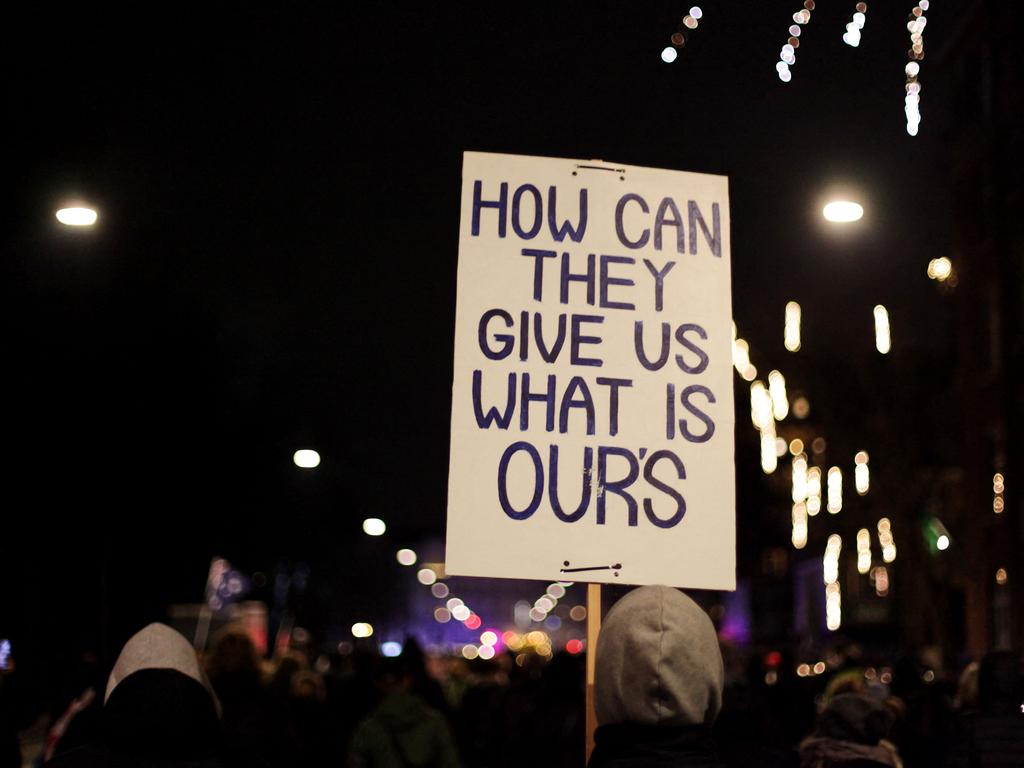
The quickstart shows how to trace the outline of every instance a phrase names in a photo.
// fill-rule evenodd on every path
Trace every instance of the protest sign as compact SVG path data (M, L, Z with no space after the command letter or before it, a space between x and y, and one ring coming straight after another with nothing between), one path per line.
M451 427L446 572L462 575L733 589L735 585L734 461L728 184L725 177L586 161L468 152L464 154Z

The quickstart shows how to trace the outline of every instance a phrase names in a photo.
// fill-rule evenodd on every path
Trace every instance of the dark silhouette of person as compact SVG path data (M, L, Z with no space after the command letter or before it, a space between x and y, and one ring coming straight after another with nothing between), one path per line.
M223 768L234 763L226 758L221 737L218 701L203 673L193 648L183 636L166 625L154 623L141 630L126 643L107 681L101 718L100 739L59 755L45 765L55 768L145 768L159 766L166 768Z
M800 768L900 768L902 763L894 746L884 741L895 719L892 711L881 702L869 695L857 693L844 693L833 698L819 717L816 733L800 744Z
M277 698L264 683L259 655L252 640L244 630L229 626L218 638L206 661L206 670L223 710L222 719L225 743L232 754L245 755L251 760L265 761L275 768L290 767L295 764L298 751L295 735L291 732L286 704Z
M1007 768L1024 765L1024 682L1022 678L1020 656L1014 652L1001 651L986 653L981 662L978 671L977 707L966 711L956 718L950 739L950 747L945 764L950 768Z
M452 735L444 716L413 692L415 686L414 673L401 658L381 659L376 682L381 694L380 702L370 715L360 723L353 734L349 757L349 768L459 768L460 764Z

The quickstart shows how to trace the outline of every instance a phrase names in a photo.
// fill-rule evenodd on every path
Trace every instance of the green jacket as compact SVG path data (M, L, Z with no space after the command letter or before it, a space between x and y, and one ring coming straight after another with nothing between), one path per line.
M349 768L459 768L459 761L450 731L443 715L411 693L395 692L387 695L370 716L359 724L352 738L349 759Z

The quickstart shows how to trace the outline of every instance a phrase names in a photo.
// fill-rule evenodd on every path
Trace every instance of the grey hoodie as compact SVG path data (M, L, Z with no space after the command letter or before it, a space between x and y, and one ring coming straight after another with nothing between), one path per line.
M109 676L104 699L105 704L118 684L133 673L149 669L170 669L181 673L201 684L208 692L219 712L220 705L214 692L201 667L195 651L185 637L169 626L159 623L151 623L131 637L124 646Z
M664 586L644 586L630 592L612 607L605 618L599 635L596 661L595 708L599 725L627 723L646 725L673 726L712 724L721 709L724 670L716 632L707 614L691 599L677 589Z
M184 637L166 625L151 624L132 637L125 645L110 675L104 700L101 734L98 741L55 757L47 766L60 768L223 768L221 735L217 700L203 674L193 649Z

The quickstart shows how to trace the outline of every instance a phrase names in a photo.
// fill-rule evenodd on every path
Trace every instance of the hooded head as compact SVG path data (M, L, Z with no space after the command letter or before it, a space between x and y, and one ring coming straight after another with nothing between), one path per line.
M823 737L866 745L877 745L880 740L886 737L894 721L895 717L891 710L881 702L868 695L860 693L843 693L833 698L819 717L818 734Z
M692 600L677 589L663 586L645 586L634 590L618 601L605 617L599 636L596 661L595 708L599 725L626 723L656 725L693 725L714 723L721 707L724 673L717 635L707 614Z
M125 679L134 673L149 669L165 669L174 670L194 680L210 690L202 671L195 651L182 635L168 626L160 623L152 623L131 637L124 646L109 676L104 701L106 703L117 686Z
M213 757L218 751L220 734L219 705L202 672L194 650L184 637L166 625L154 623L141 630L126 643L110 675L106 689L104 711L104 741L112 753L148 759L188 761Z

